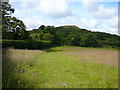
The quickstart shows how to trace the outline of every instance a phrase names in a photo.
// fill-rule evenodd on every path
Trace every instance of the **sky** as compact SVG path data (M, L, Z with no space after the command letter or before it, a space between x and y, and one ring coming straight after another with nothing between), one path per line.
M12 15L23 21L27 27L27 30L36 29L42 25L48 26L49 25L57 26L68 25L75 25L81 28L87 29L93 31L105 32L118 35L118 1L116 0L108 0L104 1L96 0L58 0L10 0L10 2L12 6L15 10L15 13Z

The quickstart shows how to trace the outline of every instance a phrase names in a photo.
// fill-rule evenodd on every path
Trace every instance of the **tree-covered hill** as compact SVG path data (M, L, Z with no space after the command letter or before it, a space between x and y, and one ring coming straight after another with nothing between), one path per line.
M80 28L79 27L74 25L64 26L55 27L53 26L47 26L41 25L38 29L34 29L30 31L29 32L32 39L48 40L52 41L54 43L52 44L59 45L65 45L76 46L91 47L114 47L112 48L116 47L119 47L119 42L120 36L102 32L93 32L89 30ZM43 28L40 27L45 27Z

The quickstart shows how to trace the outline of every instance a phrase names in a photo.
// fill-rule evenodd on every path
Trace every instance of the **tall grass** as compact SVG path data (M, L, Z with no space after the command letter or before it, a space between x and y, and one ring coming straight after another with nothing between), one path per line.
M114 50L103 50L95 49L95 54L93 55L94 50L89 48L89 49L73 47L56 47L50 49L46 51L34 50L17 50L15 49L3 50L3 87L6 88L33 88L118 88L118 69L116 65L104 63L100 63L104 60L98 61L101 60L96 57L101 57L100 53L103 51L103 52L107 52L107 53L103 55L107 56L107 54L113 55L114 56L116 54ZM105 60L111 62L110 58L106 57ZM89 60L92 56L94 60ZM85 54L87 55L81 55L81 53ZM95 58L99 60L96 62ZM113 59L117 59L115 58L113 57ZM88 57L85 56L88 55Z

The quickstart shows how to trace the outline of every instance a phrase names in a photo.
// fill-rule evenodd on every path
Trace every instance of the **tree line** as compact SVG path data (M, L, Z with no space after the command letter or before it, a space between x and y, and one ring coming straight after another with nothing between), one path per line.
M28 39L29 38L29 34L26 30L26 26L23 22L23 21L17 18L12 16L12 15L15 11L15 9L11 7L11 5L7 2L0 2L2 9L1 7L2 19L2 39L8 39L21 40Z
M47 26L41 25L38 29L34 29L30 31L29 30L30 36L32 39L43 40L48 40L52 42L53 44L58 45L63 45L76 46L91 47L114 47L112 48L116 47L119 47L119 41L120 37L116 35L112 35L108 33L98 32L93 32L89 30L79 28L79 27L73 25L71 26L59 26L61 27Z

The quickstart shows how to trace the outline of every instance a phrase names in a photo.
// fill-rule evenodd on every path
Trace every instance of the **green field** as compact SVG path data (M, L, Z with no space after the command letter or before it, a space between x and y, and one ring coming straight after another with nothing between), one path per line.
M118 51L114 49L91 48L73 47L63 46L65 47L55 47L50 49L44 50L28 50L10 49L6 50L5 48L3 51L3 87L6 88L6 87L13 88L118 88Z

